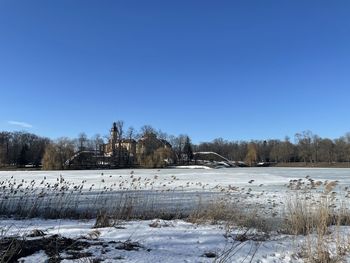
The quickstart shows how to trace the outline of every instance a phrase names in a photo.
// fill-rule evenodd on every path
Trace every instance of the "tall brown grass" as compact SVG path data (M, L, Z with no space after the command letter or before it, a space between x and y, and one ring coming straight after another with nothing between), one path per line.
M330 263L341 262L344 258L344 254L348 252L350 248L350 244L346 235L340 229L340 225L349 225L350 219L350 213L347 205L348 201L344 200L345 196L341 196L341 189L337 192L333 191L337 185L336 181L322 183L306 185L302 189L298 189L289 199L286 206L285 221L283 232L292 235L305 235L305 241L303 246L299 255L308 262L313 263Z

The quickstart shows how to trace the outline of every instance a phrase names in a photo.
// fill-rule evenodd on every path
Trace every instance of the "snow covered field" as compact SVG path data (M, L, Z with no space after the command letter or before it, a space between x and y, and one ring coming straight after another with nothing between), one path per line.
M282 233L274 222L280 221L290 199L294 196L301 199L307 191L306 200L311 199L310 204L315 199L315 207L322 206L317 204L320 195L328 200L327 207L335 207L341 203L342 207L347 209L350 180L350 169L258 168L234 168L230 169L214 169L110 170L72 171L0 172L0 209L1 215L0 228L1 246L11 236L24 236L26 241L47 239L51 242L67 244L73 239L73 244L82 243L76 252L65 249L58 251L59 258L64 262L92 262L87 260L93 259L105 262L307 262L303 251L312 244L321 243L319 238L312 233L304 236L299 234ZM229 201L235 208L234 213L249 214L254 211L253 217L263 215L267 230L255 228L254 222L245 225L219 220L204 221L188 220L188 216L200 207L220 210L222 200ZM332 225L322 237L322 242L327 242L327 256L333 259L335 251L342 250L341 261L326 261L331 262L346 261L350 244L348 223L336 226ZM94 228L95 218L101 210L128 213L131 219L117 218L112 226ZM23 255L25 262L44 262L53 255L50 247L38 249L30 247L30 253ZM44 216L50 218L60 215L58 219L47 220L34 218ZM28 237L34 230L40 230L37 237ZM68 217L82 218L86 215L86 220L68 219ZM0 259L4 256L0 248ZM156 219L159 217L170 219L168 220ZM12 215L17 218L7 218Z
M296 255L299 248L300 237L274 236L265 241L248 240L241 245L239 238L244 232L239 229L231 230L231 238L225 238L226 231L223 225L197 225L179 220L166 221L162 220L151 220L122 222L117 227L93 229L94 221L53 220L37 220L20 221L4 220L0 222L0 229L6 232L7 236L19 234L23 236L30 234L34 230L42 230L46 236L59 235L64 237L88 241L91 245L84 248L84 253L88 253L89 257L98 259L104 262L205 262L213 262L217 255L219 263L225 252L230 252L227 262L249 262L253 258L253 262L301 262ZM39 248L33 255L19 258L27 262L45 262L48 258L43 248ZM90 262L69 260L72 256L68 253L62 253L63 262ZM121 246L121 244L130 244L129 248ZM28 239L37 239L36 236Z

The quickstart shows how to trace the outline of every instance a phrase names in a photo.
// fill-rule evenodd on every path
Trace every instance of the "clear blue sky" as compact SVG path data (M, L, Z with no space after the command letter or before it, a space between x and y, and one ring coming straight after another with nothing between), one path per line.
M186 133L191 136L194 142L207 141L219 137L231 140L281 138L287 135L293 137L297 131L311 130L323 137L339 137L350 130L350 1L295 0L189 1L117 1L77 0L35 1L0 0L0 130L14 130L23 129L53 138L64 136L76 137L83 130L90 136L96 133L106 134L114 120L124 120L126 125L138 128L144 124L148 124L172 134Z

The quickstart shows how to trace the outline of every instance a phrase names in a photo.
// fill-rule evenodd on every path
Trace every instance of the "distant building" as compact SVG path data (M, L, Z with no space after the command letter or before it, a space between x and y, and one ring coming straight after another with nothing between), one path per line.
M133 139L129 138L130 139L121 138L116 123L114 123L110 131L110 137L108 143L103 145L101 151L105 157L110 157L115 159L122 164L137 164L138 157L151 154L160 149L168 150L172 151L172 147L170 143L166 140L157 138L157 135L151 132L146 133L137 141Z
M120 138L120 137L116 123L113 123L113 125L110 131L110 136L109 140L107 144L102 145L102 153L107 157L115 156L121 154L124 156L134 157L136 154L136 147L137 143L134 139L130 139Z
M123 138L119 131L116 123L114 123L110 131L110 136L107 143L101 145L99 151L91 150L77 151L70 159L66 161L65 166L71 169L75 169L112 168L137 166L148 167L163 167L173 162L172 156L173 154L171 144L165 140L157 138L157 135L151 132L146 133L137 141L131 138Z
M172 149L172 147L170 143L165 140L157 138L156 134L152 133L146 133L142 138L138 140L136 147L136 154L147 154L156 150L160 148L168 149Z

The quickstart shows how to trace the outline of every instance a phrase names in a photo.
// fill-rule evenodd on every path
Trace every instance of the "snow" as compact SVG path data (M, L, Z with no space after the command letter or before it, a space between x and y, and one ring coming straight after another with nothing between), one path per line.
M343 187L350 185L350 169L304 168L260 168L200 169L141 169L70 171L0 171L0 181L18 185L22 183L24 187L30 185L31 181L35 181L35 188L42 189L48 184L56 184L62 178L69 183L69 187L83 185L84 200L77 199L81 206L91 201L88 196L100 196L102 191L106 186L114 191L110 196L106 195L111 203L103 203L109 207L113 207L112 202L116 202L118 195L128 194L140 198L149 199L153 206L155 201L161 208L186 210L190 205L197 206L199 202L209 202L224 189L233 189L232 193L236 194L237 200L255 204L262 203L267 210L267 216L271 216L272 212L271 207L275 207L276 203L284 202L293 192L285 186L292 180L309 177L315 180L339 181L335 191L342 193ZM212 253L219 256L230 250L234 255L231 262L249 262L254 254L253 262L262 262L266 263L279 262L305 262L297 255L308 237L284 235L272 232L267 240L259 241L248 240L241 243L230 238L240 234L246 230L236 226L228 232L226 222L219 222L215 224L194 224L181 220L156 220L122 221L118 222L118 227L100 228L96 239L106 245L97 244L85 249L104 262L213 262L213 258L205 257L205 253ZM11 236L24 236L36 229L43 230L47 236L57 234L67 237L76 239L89 236L97 230L93 228L94 220L77 221L64 219L60 220L29 219L21 220L7 219L3 218L0 222L0 237ZM129 240L138 243L142 246L136 251L131 251L116 249L116 242L124 242ZM44 251L39 251L28 257L24 258L24 262L43 262L48 258ZM350 227L345 227L341 231L350 232ZM147 202L139 205L147 208ZM73 262L65 258L64 262ZM93 245L95 240L90 241ZM91 187L92 191L87 190Z
M6 228L9 225L16 225L18 229L9 230L8 235L15 235L19 233L24 236L34 229L38 229L42 230L49 235L59 234L65 237L72 238L77 238L87 236L93 231L99 231L98 242L104 242L104 246L98 245L87 248L84 252L92 252L94 258L105 260L102 262L115 262L116 259L121 262L208 262L213 262L213 258L206 257L205 254L210 252L219 255L233 248L235 243L231 240L224 237L226 233L224 224L211 225L207 224L198 225L179 220L166 221L162 220L157 221L158 227L150 227L157 220L136 221L121 222L118 228L106 228L92 229L94 221L54 220L47 220L33 219L20 221L12 220L4 220L0 222L0 229ZM295 256L299 248L298 243L300 237L280 236L276 236L266 241L262 242L247 241L242 243L236 241L236 245L240 244L237 248L232 250L233 262L242 262L246 258L254 258L254 262L303 262ZM110 242L124 242L128 240L134 242L138 242L142 247L136 251L130 251L115 249L115 243ZM24 262L29 263L44 262L47 257L44 252L40 251L26 258ZM239 228L232 230L231 234L235 235L244 232ZM75 262L67 259L61 262ZM290 244L294 242L296 242L294 246ZM256 248L257 252L253 254ZM295 260L291 260L294 256Z
M190 165L186 166L176 166L177 169L213 169L209 167L208 166L200 165L199 165Z
M24 263L33 263L48 262L49 258L45 253L44 251L39 251L27 257L25 257L18 259L19 262Z
M65 180L77 185L81 184L82 180L86 180L85 189L93 185L95 190L102 189L105 185L109 185L113 183L119 183L126 180L130 181L131 176L139 178L143 181L146 179L153 179L155 175L159 179L153 186L154 189L162 189L164 182L169 183L169 187L174 188L183 186L188 182L199 183L207 185L207 189L212 188L218 185L225 187L229 185L242 186L251 186L247 181L254 180L254 185L263 184L270 189L274 188L278 190L291 179L305 178L307 175L316 180L339 180L341 184L350 185L350 169L342 168L333 168L329 169L325 168L275 168L267 167L263 168L240 168L218 169L144 169L96 170L64 171L0 171L0 176L1 180L9 179L13 176L19 183L23 179L27 181L35 180L40 182L46 176L46 182L55 183L61 175ZM191 184L188 190L201 190L202 186ZM150 189L150 186L140 185L141 189ZM104 183L100 182L103 178ZM176 177L175 181L172 176Z

